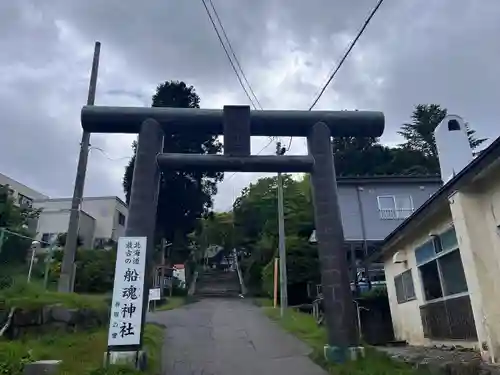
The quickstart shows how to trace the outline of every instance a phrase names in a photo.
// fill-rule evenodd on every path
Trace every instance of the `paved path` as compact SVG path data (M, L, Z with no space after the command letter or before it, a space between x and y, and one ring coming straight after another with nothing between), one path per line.
M262 313L259 308L248 301L236 299L206 299L175 310L155 313L150 316L149 321L163 324L167 327L163 352L163 375L170 375L311 375L327 375L324 371L307 357L311 350L303 343L284 331Z

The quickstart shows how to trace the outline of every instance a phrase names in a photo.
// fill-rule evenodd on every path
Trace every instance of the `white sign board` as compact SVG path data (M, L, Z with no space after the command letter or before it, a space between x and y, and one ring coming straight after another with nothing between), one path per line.
M161 289L159 288L149 289L149 299L150 301L161 300Z
M108 346L131 346L140 344L143 300L143 291L145 271L147 237L120 237L118 241L117 256L111 310L110 323L108 337Z

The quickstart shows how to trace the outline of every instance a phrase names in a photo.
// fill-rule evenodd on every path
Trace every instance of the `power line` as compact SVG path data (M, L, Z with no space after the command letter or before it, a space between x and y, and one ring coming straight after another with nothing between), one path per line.
M214 4L212 0L209 0L211 6L214 12L216 18L221 29L229 49L233 57L235 62L239 69L243 78L247 85L250 92L258 105L259 109L263 110L263 108L255 93L252 88L252 87L247 78L235 53L231 43L228 37L222 22L219 16Z
M95 150L100 151L103 156L109 160L112 161L130 160L132 158L131 156L127 156L118 158L113 158L108 155L106 151L99 147L95 146L92 146L88 149L93 150Z
M384 0L379 0L377 4L371 12L367 19L365 21L362 27L359 31L356 37L354 38L346 52L343 56L338 65L330 76L318 95L309 108L309 111L312 110L322 96L326 89L342 66L359 39L374 16L382 4Z
M218 30L214 20L210 12L205 0L202 0L202 2L209 18L216 33L220 43L225 52L226 55L235 73L240 84L249 100L254 108L254 109L258 109L257 108L252 98L248 92L232 59L227 48L226 47Z
M366 19L358 33L351 43L347 50L344 54L337 67L333 71L315 99L311 105L308 110L311 111L315 106L318 102L333 79L342 66L361 36L372 19L382 4L384 0L379 0L378 2L369 15L367 19ZM291 136L287 148L287 152L290 148L292 143L292 138Z

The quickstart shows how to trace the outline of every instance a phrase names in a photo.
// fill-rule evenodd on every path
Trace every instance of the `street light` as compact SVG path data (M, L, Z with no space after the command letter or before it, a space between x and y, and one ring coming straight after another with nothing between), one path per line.
M308 242L311 244L317 244L316 231L317 230L313 230L313 231L310 236Z
M32 241L31 247L31 251L32 251L30 263L27 280L28 284L30 282L32 270L36 253L37 249L39 249L41 244L39 241L35 240L36 241Z

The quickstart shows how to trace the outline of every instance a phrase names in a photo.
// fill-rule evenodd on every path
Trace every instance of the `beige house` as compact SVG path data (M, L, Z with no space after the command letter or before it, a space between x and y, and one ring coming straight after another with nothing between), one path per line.
M477 348L492 362L500 362L500 137L463 168L458 170L450 180L385 239L379 253L374 256L384 262L387 287L395 335L397 339L406 341L412 345L458 345Z

